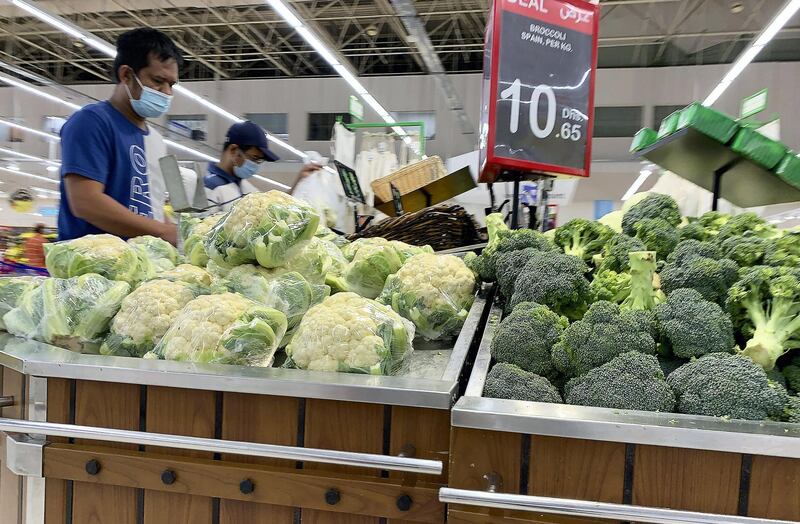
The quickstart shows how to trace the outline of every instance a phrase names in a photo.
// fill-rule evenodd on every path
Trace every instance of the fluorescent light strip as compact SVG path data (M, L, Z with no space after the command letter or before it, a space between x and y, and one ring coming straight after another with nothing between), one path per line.
M37 175L36 175L16 170L9 169L4 167L0 167L0 171L8 172L8 173L19 176L27 177L58 185L60 181Z
M50 165L55 166L59 166L62 164L60 162L46 159L23 153L2 147L0 147L0 152L13 155L30 160L41 162Z
M181 144L168 139L163 139L164 143L168 146L193 154L204 160L215 162L219 159L188 147Z
M54 102L63 104L77 111L81 106L61 99L53 95L37 89L26 83L21 82L7 75L0 73L0 81L26 91L48 99Z
M286 190L290 190L292 188L289 186L284 184L268 178L264 177L260 175L254 175L254 178L258 179L271 184L279 187Z
M75 38L79 39L99 51L112 58L116 56L116 51L114 47L80 28L76 27L67 21L56 15L52 15L24 0L12 0L13 4L45 22ZM206 99L178 83L172 88L177 92L187 97L229 120L242 123L243 119ZM297 28L303 25L297 17L279 0L267 0L273 7L293 27ZM280 147L298 155L302 159L307 159L306 155L282 140L269 133L265 133L268 139Z
M27 133L30 133L44 138L53 141L60 141L60 137L56 135L48 133L27 127L4 119L0 119L0 124L15 128Z
M763 30L759 35L737 59L719 83L712 91L704 101L702 105L709 106L714 104L741 73L754 59L800 9L800 0L790 0Z
M621 200L625 201L631 198L639 189L649 177L653 172L649 169L643 169L637 178L622 197Z

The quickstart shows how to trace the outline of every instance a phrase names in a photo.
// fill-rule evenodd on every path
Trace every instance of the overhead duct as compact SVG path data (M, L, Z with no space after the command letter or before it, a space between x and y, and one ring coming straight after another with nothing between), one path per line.
M450 80L431 42L426 29L418 15L412 0L390 0L406 28L414 43L429 73L434 76L449 108L455 115L461 131L465 135L475 135L475 129L466 112L462 101L453 84Z

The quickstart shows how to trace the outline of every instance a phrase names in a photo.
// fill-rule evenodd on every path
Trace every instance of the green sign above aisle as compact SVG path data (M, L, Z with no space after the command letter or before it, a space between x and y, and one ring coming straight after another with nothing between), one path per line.
M765 109L767 105L768 93L768 89L764 89L743 99L741 105L740 114L740 118L744 119L759 113Z

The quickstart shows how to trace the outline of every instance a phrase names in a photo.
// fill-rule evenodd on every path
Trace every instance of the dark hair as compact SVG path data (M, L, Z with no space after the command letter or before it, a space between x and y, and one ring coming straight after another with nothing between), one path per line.
M125 32L119 36L116 43L117 51L113 67L113 80L119 84L119 68L123 65L127 65L133 69L135 73L148 66L151 54L163 61L175 59L179 68L183 64L183 59L177 47L170 37L158 30L148 27L144 27Z

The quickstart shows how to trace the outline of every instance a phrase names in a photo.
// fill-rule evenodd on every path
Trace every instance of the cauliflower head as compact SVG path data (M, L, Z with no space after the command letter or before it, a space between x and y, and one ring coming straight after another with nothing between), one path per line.
M205 248L205 241L211 230L221 219L225 213L218 213L203 218L190 216L185 214L181 214L179 229L183 243L183 248L187 261L191 264L196 266L203 267L208 263L209 258Z
M0 329L6 330L5 325L2 320L2 316L17 306L18 303L23 294L29 290L39 286L45 277L23 276L17 277L4 277L0 278Z
M397 251L400 256L403 263L415 255L423 253L434 253L433 248L429 245L419 246L411 245L401 241L393 240L389 242Z
M134 285L153 276L154 269L149 259L138 250L118 237L108 234L86 236L71 240L47 244L44 245L46 267L51 276L58 278L70 278L91 273L98 274L112 280L124 281Z
M212 288L215 284L215 280L211 273L205 269L189 264L179 264L173 269L159 274L158 278L186 283L205 288Z
M266 268L273 268L281 266L287 261L289 249L301 241L313 238L319 223L319 217L313 207L282 192L274 191L250 193L236 202L233 206L211 230L205 241L206 250L212 260L230 265L236 265L244 263L257 263Z
M332 296L310 309L301 322L293 338L286 348L287 360L286 366L310 370L348 372L382 375L395 374L411 353L415 326L388 307L350 292L344 292Z
M285 264L280 268L272 269L277 273L291 272L298 272L311 283L318 284L328 283L334 287L340 287L339 282L346 269L347 261L341 251L332 242L315 237L310 240L301 242L290 249Z
M213 295L203 295L192 300L181 310L170 327L152 352L159 358L170 360L268 367L272 362L275 351L287 328L286 316L278 311L261 305L234 292Z
M378 301L389 306L400 315L414 323L417 332L427 339L432 340L454 335L458 333L466 318L474 298L475 276L461 258L451 255L438 255L427 253L421 253L411 257L396 274L389 276Z
M85 352L96 353L101 339L108 330L110 322L119 309L122 301L130 291L130 284L123 282L110 280L100 275L90 273L68 279L54 278L45 279L39 286L30 289L21 296L16 307L4 315L3 320L9 332L18 336L35 339L71 350Z
M179 262L180 256L176 248L163 239L148 235L145 235L129 239L127 243L140 249L144 256L150 260L156 272L166 271L174 268Z
M112 321L109 335L100 348L100 353L105 355L139 357L152 350L171 325L183 307L196 297L194 288L183 282L158 279L146 282L136 289L123 300L119 311Z
M345 270L342 288L356 293L364 297L372 299L376 298L381 292L388 276L397 272L403 264L402 258L391 242L382 238L364 238L342 247L342 252L349 263Z

